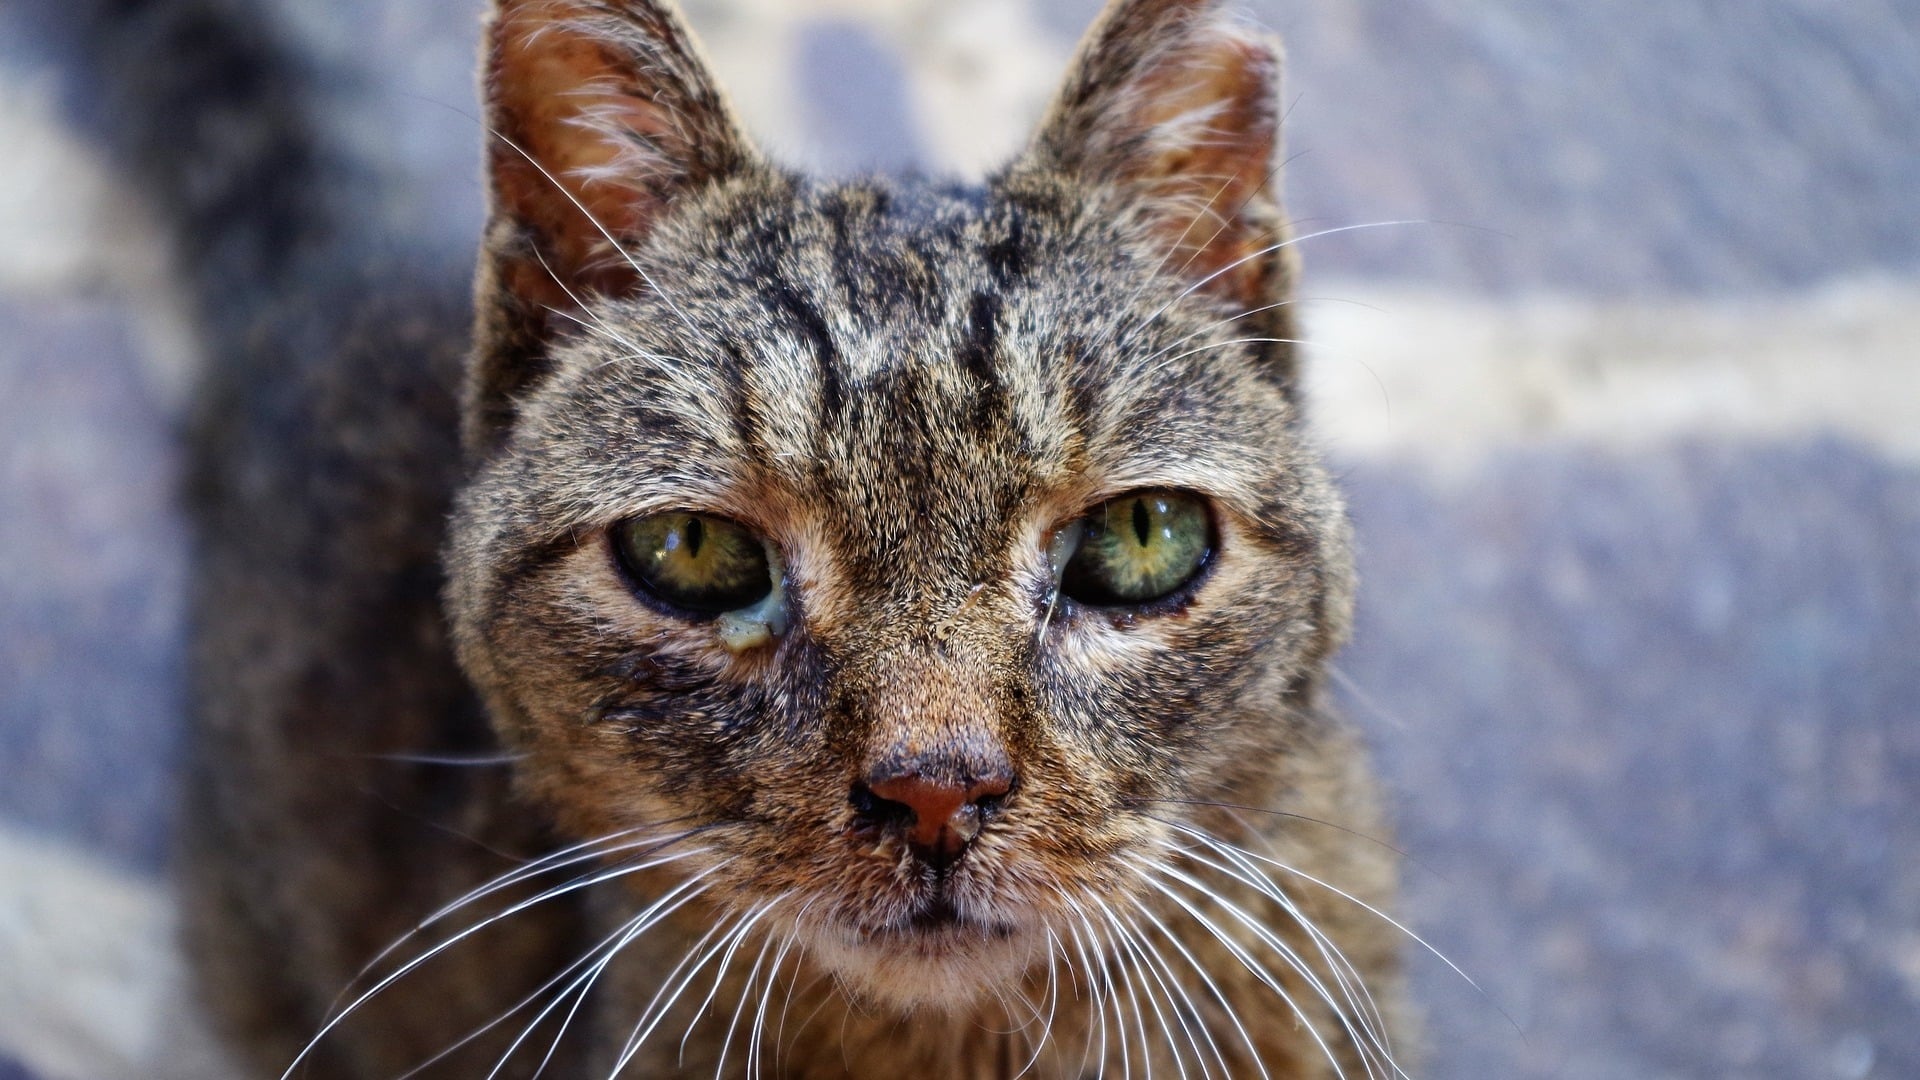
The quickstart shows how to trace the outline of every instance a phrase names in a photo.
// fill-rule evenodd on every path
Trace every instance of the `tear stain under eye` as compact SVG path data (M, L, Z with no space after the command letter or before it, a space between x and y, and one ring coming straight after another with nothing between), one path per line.
M1085 528L1082 519L1076 519L1057 531L1048 543L1048 560L1051 573L1047 606L1034 640L1036 646L1043 639L1058 602L1061 589L1061 580L1065 569L1077 552L1085 536Z
M768 550L767 557L772 586L767 595L751 607L721 614L715 620L716 631L723 645L731 652L739 654L766 644L786 631L790 619L786 597L784 566L777 552Z
M1085 527L1083 519L1077 519L1058 530L1048 544L1048 559L1054 582L1054 592L1058 592L1058 583L1068 564L1077 552L1085 536Z

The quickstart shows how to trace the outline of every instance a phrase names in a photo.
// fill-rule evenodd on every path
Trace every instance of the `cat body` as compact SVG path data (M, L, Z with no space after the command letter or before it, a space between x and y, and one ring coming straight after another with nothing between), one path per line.
M983 184L817 179L768 163L743 136L674 12L653 1L508 0L490 22L485 66L491 205L469 351L442 275L367 260L287 306L268 300L211 335L222 346L197 431L197 740L184 841L190 943L210 1011L250 1073L336 1077L533 1075L876 1077L1390 1075L1397 1065L1392 866L1362 748L1325 705L1325 664L1348 630L1352 572L1342 503L1301 433L1283 218L1274 194L1278 57L1270 43L1201 0L1118 0L1101 19L1029 149Z

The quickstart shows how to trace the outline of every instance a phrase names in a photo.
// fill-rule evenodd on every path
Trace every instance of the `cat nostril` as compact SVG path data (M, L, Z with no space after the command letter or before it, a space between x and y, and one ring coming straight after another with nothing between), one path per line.
M908 841L923 858L938 862L952 861L978 835L986 816L997 810L1012 787L1009 778L995 776L965 784L933 780L916 772L855 785L855 811L874 823L885 823L903 829ZM862 809L863 793L868 809Z
M914 823L915 814L912 808L906 804L882 797L864 782L856 782L850 791L849 801L860 824L867 826L901 825L910 827Z

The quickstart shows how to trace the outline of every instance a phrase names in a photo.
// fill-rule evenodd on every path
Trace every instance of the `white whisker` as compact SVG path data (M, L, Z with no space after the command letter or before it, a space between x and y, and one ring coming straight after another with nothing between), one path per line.
M1146 957L1152 976L1166 994L1204 1076L1211 1078L1213 1071L1200 1044L1203 1038L1223 1078L1231 1075L1231 1071L1202 1013L1185 984L1178 977L1158 946L1150 940L1131 916L1124 920Z
M1258 1047L1251 1037L1230 1000L1216 983L1206 968L1174 933L1152 911L1142 900L1135 900L1135 907L1170 943L1200 978L1215 1001L1225 1013L1237 1032L1264 1080L1269 1078ZM1223 1070L1230 1073L1223 1060Z
M731 929L722 922L717 923L695 942L662 980L653 997L642 1012L607 1080L614 1080L638 1051L640 1047L701 968L727 940L725 936L710 950L706 944ZM677 976L680 980L676 988L675 981Z
M531 165L584 216L605 239L612 248L681 321L696 338L703 336L695 324L640 264L570 190L562 184L534 157L514 141L498 130L487 125L488 133L512 149Z
M1252 851L1235 846L1234 850L1247 858L1270 865L1284 872L1304 880L1356 905L1401 933L1439 960L1475 990L1484 992L1477 982L1442 952L1408 927L1377 907L1317 877L1290 865ZM1165 822L1172 827L1211 845L1225 845L1225 841L1174 822Z
M761 902L735 918L731 925L717 924L699 939L667 975L641 1015L621 1052L608 1080L618 1076L638 1053L644 1043L664 1020L705 966L724 952L725 956L716 972L713 987L689 1021L689 1032L711 1003L724 976L726 966L740 942L758 921L778 900Z
M1098 1035L1098 1066L1103 1069L1107 1058L1107 1037L1105 1003L1080 925L1070 922L1067 927L1087 981L1087 1000L1092 1006L1092 1014L1098 1023L1088 1025L1085 1033L1080 1071L1085 1072L1088 1060L1093 1054L1095 1036ZM1076 998L1078 1001L1078 982L1076 978ZM1073 905L1072 899L1067 899L1068 905Z
M1167 886L1149 876L1142 876L1144 881L1183 909L1202 926L1251 973L1283 1000L1334 1069L1336 1076L1344 1078L1346 1074L1332 1048L1314 1025L1304 1009L1269 970L1248 952L1246 947L1186 899ZM1239 913L1240 920L1252 930L1265 931L1258 922L1201 884L1171 868L1152 864L1144 864L1155 873L1173 876L1213 899L1231 914ZM1338 1015L1338 1005L1310 971L1304 971L1297 957L1289 956L1292 950L1280 942L1278 953Z
M382 949L359 970L354 981L363 978L417 934L464 907L498 891L564 867L594 860L658 843L661 847L684 840L700 830L689 830L664 838L651 836L638 841L615 843L652 826L638 826L572 845L490 880L440 908L416 923L414 927ZM333 1003L335 1008L346 995L344 991Z
M1090 946L1097 960L1089 962L1089 981L1096 981L1102 988L1098 1013L1100 1019L1101 1045L1100 1063L1103 1070L1108 1059L1107 1014L1110 1009L1118 1034L1118 1049L1120 1054L1123 1077L1132 1077L1130 1041L1127 1036L1126 1018L1109 958L1100 949L1102 937L1082 906L1078 902L1070 900L1071 908L1080 919Z
M759 1077L764 1052L766 1015L781 968L798 938L800 925L797 916L776 953L755 1013L748 1049L750 1076Z
M728 937L728 942L715 969L712 983L705 997L690 1017L679 1046L680 1060L684 1063L686 1047L694 1028L705 1015L718 994L734 957L753 927L774 906L786 897L784 895L773 900L758 903Z
M1139 999L1144 991L1149 1006L1159 1022L1159 1030L1171 1035L1172 1029L1150 985L1143 986L1138 976L1143 976L1135 947L1128 932L1115 916L1110 907L1096 897L1091 897L1092 902L1098 907L1109 930L1109 940L1114 946L1113 957L1126 975L1130 1002L1141 1038L1143 1062L1148 1080L1151 1080L1153 1064L1152 1046L1148 1038L1148 1029L1140 1012ZM1186 1079L1186 1069L1170 1037L1166 1044L1174 1055L1176 1067L1182 1080Z
M1213 342L1167 357L1151 370L1161 370L1188 357L1216 349L1235 345L1261 343L1280 343L1304 345L1311 345L1308 340L1291 338L1254 337L1244 337Z
M1051 1043L1059 995L1057 960L1059 956L1057 950L1063 947L1050 925L1043 926L1047 942L1047 968L1046 985L1047 1009L1038 1038L1030 1038L1032 1050L1022 1068L1015 1073L1011 1080L1019 1080L1032 1070Z
M1255 867L1236 857L1238 852L1222 849L1222 854L1245 869L1224 866L1196 852L1186 852L1186 857L1197 863L1218 871L1252 888L1280 905L1308 935L1327 964L1349 1005L1358 1012L1361 1023L1388 1061L1392 1060L1391 1048L1385 1042L1385 1019L1359 972L1335 942L1321 930L1289 896Z
M734 1011L728 1023L715 1067L715 1080L722 1080L725 1062L741 1017L770 950L775 942L769 935L764 941L744 982ZM753 1036L749 1033L749 1058L748 1071L752 1071L751 1041ZM688 1029L690 1035L692 1025Z
M727 864L722 863L680 883L635 916L527 999L467 1038L472 1038L501 1022L596 954L601 956L589 968L560 991L550 1003L539 1011L502 1055L487 1080L492 1080L507 1064L516 1050L551 1012L570 997L573 1001L533 1075L540 1076L550 1062L573 1019L595 983L612 960L633 940L706 891L704 886L696 887L700 881Z
M1225 274L1253 260L1265 257L1290 246L1310 240L1352 231L1429 223L1416 219L1364 223L1331 228L1292 237L1273 244L1264 246L1223 266L1188 286L1126 332L1121 338L1129 338L1156 320L1174 304Z
M1168 966L1158 947L1148 940L1131 918L1120 920L1118 914L1110 911L1108 916L1122 922L1128 932L1129 946L1134 952L1138 962L1145 965L1147 973L1165 997L1204 1077L1212 1077L1212 1070L1200 1045L1200 1039L1204 1037L1225 1077L1229 1071L1193 999ZM1162 1025L1171 1037L1172 1031L1162 1019ZM1181 1063L1181 1075L1187 1075Z
M483 919L402 965L356 998L345 1008L329 1019L301 1050L281 1075L281 1080L287 1080L324 1037L366 1002L406 975L437 955L482 929L552 898L607 881L703 853L704 848L665 856L635 867L622 867L590 875L542 892Z

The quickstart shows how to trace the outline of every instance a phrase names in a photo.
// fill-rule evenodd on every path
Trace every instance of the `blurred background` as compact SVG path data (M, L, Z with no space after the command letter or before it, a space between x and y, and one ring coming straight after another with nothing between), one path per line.
M1249 10L1288 43L1289 205L1303 232L1366 225L1304 243L1317 427L1351 494L1365 574L1357 639L1338 664L1348 711L1367 728L1394 792L1410 922L1479 985L1408 949L1430 1050L1419 1077L1920 1077L1920 136L1920 0L1585 0L1251 0ZM147 208L91 141L102 116L53 0L8 0L0 16L0 1080L79 1080L160 1075L156 1049L177 1038L166 841L180 720L184 530L174 508L175 438L195 359ZM688 11L761 141L779 156L824 168L979 173L1015 150L1044 102L1097 0L699 0ZM480 211L471 67L478 14L475 0L264 0L329 80L329 121L379 178L384 197L365 212L398 243L466 261Z

